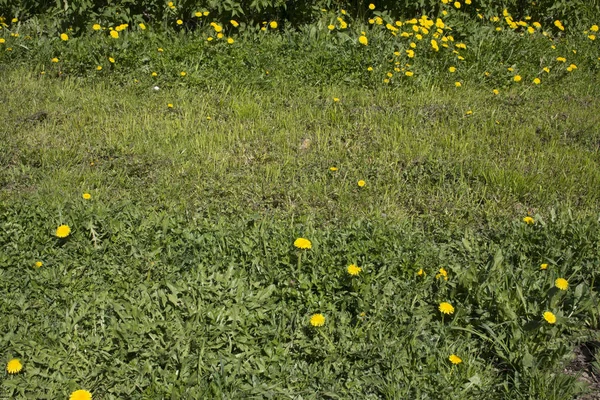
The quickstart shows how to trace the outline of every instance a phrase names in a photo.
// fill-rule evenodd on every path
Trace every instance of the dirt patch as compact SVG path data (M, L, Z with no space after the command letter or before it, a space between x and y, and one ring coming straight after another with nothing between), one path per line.
M581 344L574 349L575 358L565 369L565 373L573 376L577 376L579 381L586 384L590 389L589 393L579 397L578 400L600 400L600 371L598 363L594 364L596 361L596 354L599 354L600 350L600 342L596 341L589 341Z

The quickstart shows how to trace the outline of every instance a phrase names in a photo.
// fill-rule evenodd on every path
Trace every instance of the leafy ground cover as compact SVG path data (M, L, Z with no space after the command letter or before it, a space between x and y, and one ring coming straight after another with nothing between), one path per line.
M389 398L566 399L593 393L598 363L594 345L599 339L598 270L600 249L598 49L594 45L594 21L578 21L584 28L550 23L551 29L493 14L467 19L450 3L443 29L434 17L398 24L383 12L361 24L338 10L323 12L323 20L297 32L268 27L221 33L208 20L192 31L161 31L149 25L143 28L101 29L64 39L36 27L37 20L10 22L0 57L0 143L0 358L8 364L0 383L0 398L170 399L209 398ZM583 342L590 351L582 367L572 365L573 349ZM429 20L455 39L427 36ZM411 32L407 38L386 26L388 21Z

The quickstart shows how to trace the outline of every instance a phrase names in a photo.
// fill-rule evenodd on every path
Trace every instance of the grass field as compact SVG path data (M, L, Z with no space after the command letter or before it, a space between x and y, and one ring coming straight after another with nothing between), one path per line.
M550 56L547 36L500 33L496 42L468 43L465 64L450 72L455 60L433 53L413 62L414 79L398 66L390 82L385 63L372 62L388 44L369 31L369 45L335 41L326 24L319 30L256 39L248 32L192 58L191 54L208 39L199 35L150 36L149 32L121 33L120 42L83 37L27 44L24 35L8 36L0 62L0 358L8 364L0 378L0 399L111 399L593 399L600 387L600 310L598 295L600 272L600 103L597 55L591 39L557 41ZM117 60L97 62L96 53L109 51ZM569 62L556 61L556 55L568 54ZM514 57L531 56L517 67ZM592 352L580 358L582 343Z
M161 90L137 86L116 88L100 83L49 80L21 70L5 70L0 94L5 125L2 158L2 307L5 356L18 356L27 362L27 373L2 382L5 396L44 394L38 398L55 398L83 384L103 398L289 397L294 398L433 398L567 398L579 390L573 379L559 372L576 342L590 339L597 328L598 198L598 99L590 82L572 81L557 89L499 96L465 88L461 96L442 90L383 90L281 86L275 92L223 86L209 92L184 88ZM565 295L550 289L558 276L567 278L571 287ZM540 319L546 307L560 315L556 328ZM436 304L451 299L457 313L443 317ZM326 315L325 327L311 328L308 321L313 312ZM73 229L66 241L52 238L60 223ZM295 238L308 237L314 245L310 250L294 249ZM350 263L363 269L355 278L345 271ZM457 354L464 362L453 367L448 355ZM441 267L450 275L448 281L435 277ZM529 214L537 220L532 226L521 221Z

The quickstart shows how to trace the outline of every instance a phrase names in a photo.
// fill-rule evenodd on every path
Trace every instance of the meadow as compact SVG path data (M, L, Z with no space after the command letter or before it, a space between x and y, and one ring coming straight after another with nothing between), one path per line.
M0 357L6 367L0 377L0 399L425 399L596 399L600 388L600 212L600 50L597 39L600 12L592 3L573 2L506 7L492 2L423 1L420 6L319 2L294 16L278 2L217 2L146 2L150 15L120 1L112 8L34 9L27 0L18 9L0 2Z

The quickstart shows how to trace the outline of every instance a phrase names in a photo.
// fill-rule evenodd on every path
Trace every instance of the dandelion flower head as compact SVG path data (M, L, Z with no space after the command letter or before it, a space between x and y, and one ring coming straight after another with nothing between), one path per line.
M442 302L439 306L439 311L445 314L453 314L454 312L454 308L450 303L446 302Z
M296 248L303 249L310 249L312 248L312 244L311 241L305 238L298 238L294 241L294 245Z
M72 392L69 398L69 400L92 400L92 393L86 390L78 390L73 392Z
M440 268L438 274L436 274L436 279L438 279L442 278L447 281L448 279L448 273L444 268Z
M453 354L449 356L449 360L452 364L456 365L461 363L462 361L462 359L456 355L454 354Z
M546 311L545 313L544 311L543 318L550 324L555 324L556 322L556 317L552 312L548 311Z
M6 369L9 374L15 374L19 373L22 369L23 366L22 366L21 362L17 359L11 359L7 364Z
M534 223L534 219L532 217L528 216L527 216L523 218L523 222L525 222L527 224L532 224Z
M56 230L56 233L55 233L58 238L65 238L70 235L71 230L69 226L62 224L64 225L60 225Z
M557 278L555 281L555 287L559 289L565 291L567 290L569 285L567 280L563 278Z
M355 276L359 275L359 274L362 270L363 269L354 264L352 264L347 267L347 271L349 275Z
M324 325L325 323L325 316L319 313L311 316L310 320L310 324L315 327L319 327Z

